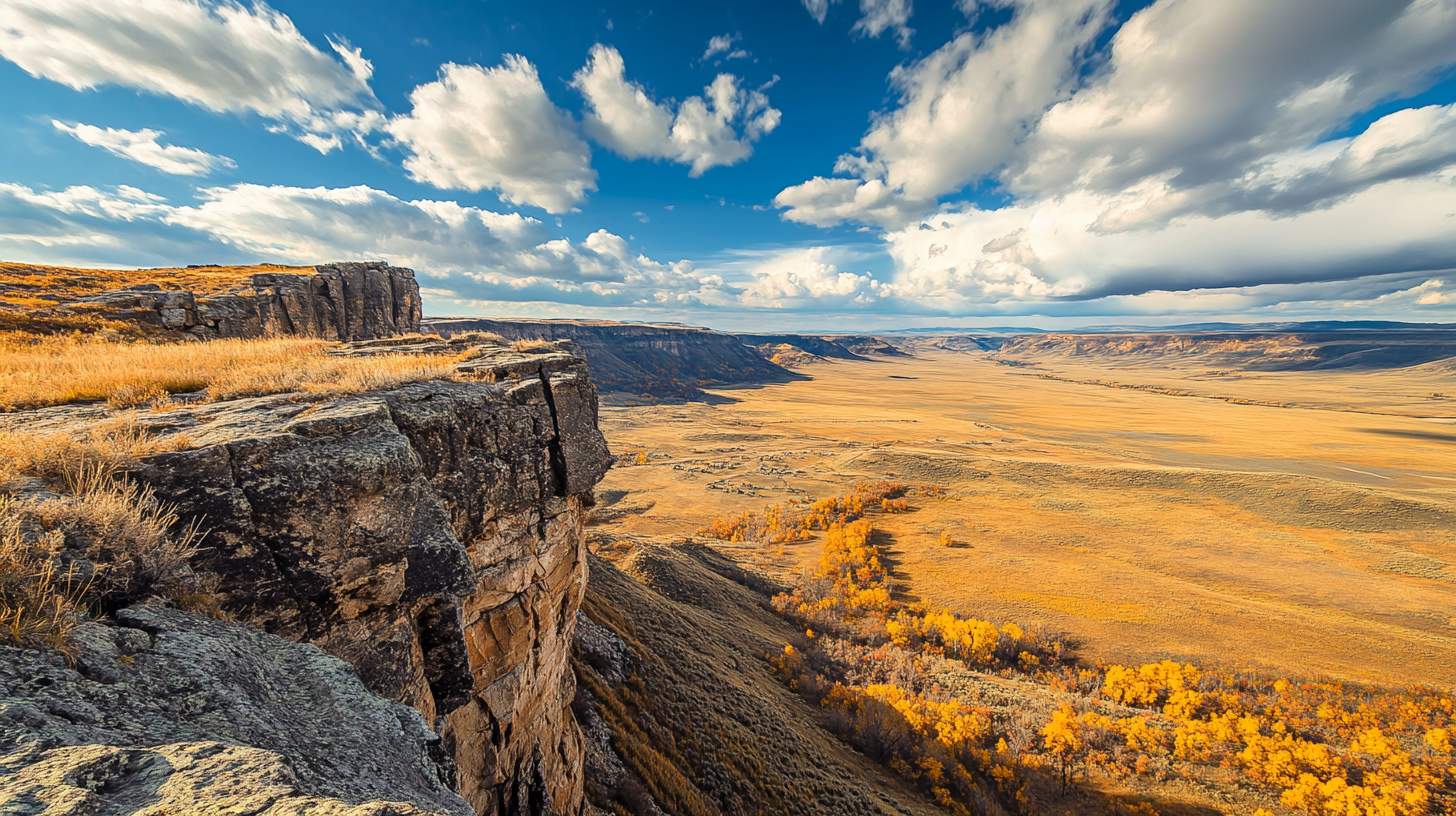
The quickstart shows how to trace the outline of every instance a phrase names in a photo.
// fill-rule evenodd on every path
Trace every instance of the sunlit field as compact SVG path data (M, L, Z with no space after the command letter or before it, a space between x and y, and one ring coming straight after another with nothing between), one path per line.
M970 616L1026 624L1065 635L1089 661L1134 662L1173 658L1210 666L1381 683L1456 686L1456 402L1443 398L1454 377L1438 365L1375 373L1211 373L1199 368L1100 368L1092 362L1028 369L997 364L990 356L929 351L910 360L815 363L810 381L718 392L724 404L604 408L603 425L616 453L629 455L598 489L603 528L617 534L684 535L717 517L792 499L832 497L862 478L944 487L944 497L917 501L916 513L886 515L875 523L885 534L892 587L902 597ZM714 543L737 558L779 576L798 575L818 559L817 544Z

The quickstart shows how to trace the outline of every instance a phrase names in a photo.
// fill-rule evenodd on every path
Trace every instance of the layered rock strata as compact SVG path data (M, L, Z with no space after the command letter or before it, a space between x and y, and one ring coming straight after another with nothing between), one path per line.
M184 435L190 449L146 457L131 474L203 531L193 569L220 577L217 593L224 610L247 624L287 638L312 643L353 665L371 691L414 707L437 729L459 767L460 792L480 814L576 814L582 807L582 742L569 708L575 690L569 655L575 616L587 580L582 518L593 488L611 462L597 423L597 397L583 360L562 343L519 352L503 347L453 347L462 381L419 382L392 390L316 403L281 395L191 406L137 415L155 434ZM104 408L35 411L30 425L55 429L105 419ZM352 354L432 350L397 339L347 349Z
M433 318L422 321L422 330L448 337L467 332L488 332L509 340L571 340L577 344L591 364L594 380L605 391L664 398L700 398L700 388L746 383L779 382L804 378L765 359L734 336L708 329L674 324L634 324L603 321L460 318Z
M224 293L203 296L185 291L165 291L155 284L144 284L79 298L60 307L58 313L84 315L134 325L147 333L202 339L295 336L347 341L372 339L419 331L421 300L413 271L377 262L324 264L312 274L273 272L253 274L248 283Z
M58 653L0 647L0 813L23 815L166 813L307 814L314 816L468 816L472 809L454 791L456 770L441 741L415 709L370 694L351 667L315 648L246 628L157 606L122 609L108 624L84 623L70 638L78 657L71 668Z

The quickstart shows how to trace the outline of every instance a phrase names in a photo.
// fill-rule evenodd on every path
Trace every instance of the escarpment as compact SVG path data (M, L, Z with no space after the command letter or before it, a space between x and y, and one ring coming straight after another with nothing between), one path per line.
M673 324L637 324L606 321L463 318L431 318L422 322L422 329L448 337L466 332L488 332L510 340L570 340L578 344L591 365L593 378L604 391L664 398L693 398L701 396L700 388L743 383L779 382L803 378L763 358L732 335L702 328Z
M587 581L582 517L593 487L609 466L610 454L597 425L597 396L583 360L564 343L519 352L500 346L465 347L455 380L418 382L390 390L314 403L282 395L189 405L136 415L151 433L185 439L186 449L142 458L130 472L202 532L193 568L219 577L215 592L223 610L251 627L321 648L353 665L371 691L416 708L440 735L459 768L459 792L479 814L578 814L583 809L582 740L569 707L576 688L568 662L575 617ZM74 406L32 412L31 425L39 429L74 428L106 418L107 409ZM356 345L345 354L408 352L406 339Z
M379 262L328 263L314 267L227 267L198 267L150 276L147 270L125 273L0 264L0 321L5 327L45 333L111 327L128 334L167 339L203 339L296 336L345 341L377 339L420 330L421 299L413 271Z

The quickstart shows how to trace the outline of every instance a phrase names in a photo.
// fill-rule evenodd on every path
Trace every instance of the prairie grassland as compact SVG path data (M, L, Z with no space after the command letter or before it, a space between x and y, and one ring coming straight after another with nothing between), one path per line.
M363 357L330 356L337 343L307 339L224 340L205 343L150 344L109 343L69 338L52 338L38 342L0 342L0 410L19 410L89 400L105 400L118 407L145 406L173 394L207 390L214 400L290 392L330 395L360 393L415 381L451 378L455 358L448 355L383 355Z
M1249 374L1219 378L1201 397L1095 384L1115 378L1090 362L1032 374L975 354L925 353L912 360L817 363L810 381L718 392L736 401L722 404L603 409L603 426L615 451L646 462L614 469L597 491L610 530L628 535L689 535L717 516L760 510L769 503L836 495L863 478L939 484L947 494L884 520L885 556L897 594L970 617L1011 621L1070 636L1087 659L1124 663L1176 660L1297 677L1330 676L1373 683L1456 685L1456 405L1429 395L1456 391L1456 377L1438 366L1375 372ZM819 555L814 543L714 542L714 546L750 565L789 578L812 566ZM1114 372L1123 383L1199 382L1201 371L1151 368Z

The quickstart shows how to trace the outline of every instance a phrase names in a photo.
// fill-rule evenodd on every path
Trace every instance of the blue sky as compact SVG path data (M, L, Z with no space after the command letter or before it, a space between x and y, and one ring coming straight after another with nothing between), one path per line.
M292 263L379 257L418 270L430 314L500 314L680 321L726 328L877 329L920 326L1045 325L1333 318L1456 319L1456 1L1058 0L771 0L715 3L285 2L242 4L212 0L0 0L0 259L132 267L265 260Z

